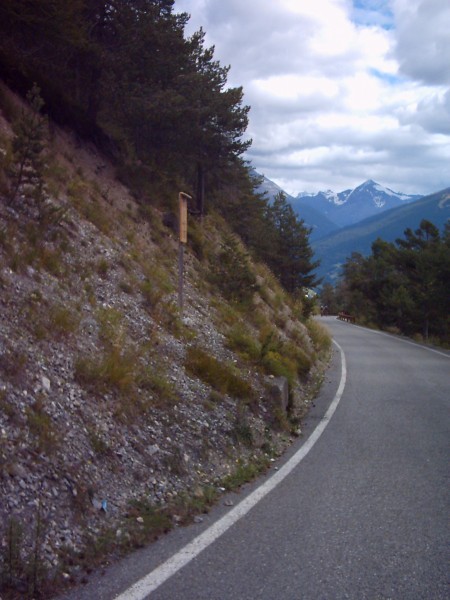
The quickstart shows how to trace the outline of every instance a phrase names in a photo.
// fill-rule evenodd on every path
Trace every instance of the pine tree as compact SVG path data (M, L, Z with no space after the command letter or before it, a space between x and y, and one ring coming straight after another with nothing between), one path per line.
M221 248L213 264L211 275L211 280L218 286L225 298L232 301L239 302L244 302L250 300L256 290L256 278L250 266L249 258L242 246L233 234L224 237Z
M407 335L421 334L427 340L432 334L444 341L448 339L450 328L449 306L450 288L450 225L442 237L437 229L430 221L423 220L415 231L408 229L404 231L404 238L397 239L394 244L378 239L372 246L372 256L364 257L354 253L343 267L343 279L339 286L340 293L345 299L349 311L359 316L360 320L373 323L382 328L395 327Z
M309 243L309 237L311 230L306 227L303 220L298 218L283 192L279 192L274 199L273 203L268 207L267 217L273 228L275 234L272 243L268 248L267 262L288 292L295 293L304 288L311 288L319 283L313 271L319 266L319 261L313 261L313 252Z
M418 229L414 232L408 228L405 232L405 239L398 239L396 243L399 249L398 258L400 271L407 278L409 290L415 309L415 322L421 321L423 325L423 334L426 340L429 336L430 323L439 319L442 300L442 280L440 276L440 270L446 257L441 252L442 243L438 229L430 221L422 220Z
M12 145L13 156L10 170L11 182L11 188L9 196L9 204L13 205L20 196L24 201L32 199L40 212L46 196L43 174L45 166L44 150L46 141L47 121L41 114L41 110L44 104L38 87L35 83L27 95L29 107L23 110L20 118L14 125L14 131L15 135Z

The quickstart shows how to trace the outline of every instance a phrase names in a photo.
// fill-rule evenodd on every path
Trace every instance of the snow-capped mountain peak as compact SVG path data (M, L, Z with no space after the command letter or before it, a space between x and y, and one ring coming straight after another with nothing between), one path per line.
M332 227L339 228L356 223L368 217L376 215L383 211L420 199L421 195L411 195L395 192L371 179L369 179L354 188L337 193L329 189L315 193L301 192L295 198L286 193L287 199L299 215L304 218L308 226L319 227L317 219L322 220L319 226L323 227L323 218L325 218L328 229ZM262 178L259 187L259 192L266 192L267 196L270 201L282 190L277 184L254 171L255 177ZM312 214L319 214L317 218Z
M330 203L339 204L339 199L338 194L331 190L327 190L323 192L322 193L325 197Z
M414 196L395 192L369 178L357 187L337 193L330 190L309 195L299 194L296 199L296 204L299 208L303 205L313 207L319 210L340 227L355 223L363 219L376 214L381 211L396 207L408 202L418 200L421 196Z

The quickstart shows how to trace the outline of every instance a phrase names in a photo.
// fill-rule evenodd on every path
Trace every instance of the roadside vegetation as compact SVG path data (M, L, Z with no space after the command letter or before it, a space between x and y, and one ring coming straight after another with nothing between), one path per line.
M450 225L441 233L431 222L423 220L417 230L405 229L404 236L391 243L378 239L372 246L372 253L368 258L354 252L344 265L342 279L334 289L329 285L323 287L320 301L333 313L344 310L355 316L359 323L412 337L417 340L450 347L450 318L449 314L450 282Z
M2 598L49 598L61 587L82 582L92 568L148 543L173 527L200 517L225 491L238 488L268 468L292 440L316 390L327 357L329 337L310 317L311 305L305 300L303 286L310 281L313 264L293 261L277 272L276 261L269 267L260 260L282 233L284 198L269 214L265 200L254 198L260 217L250 222L255 238L244 240L239 218L227 213L227 181L220 189L223 206L206 206L203 215L189 214L188 243L185 252L187 296L183 314L177 304L178 246L171 203L155 194L151 203L116 181L116 168L94 149L63 133L46 117L40 89L34 85L24 102L2 86L0 107L13 121L2 120L0 168L0 287L2 294L0 361L0 488L6 502L1 507L0 587ZM288 411L269 394L272 381L282 376L290 383ZM258 226L270 226L272 234L256 247ZM287 210L286 219L307 237L307 230ZM281 274L291 273L290 285L280 283ZM228 201L234 206L238 192Z
M183 34L189 15L174 13L172 0L134 0L124 3L72 3L50 0L35 3L7 0L0 5L0 63L4 80L0 85L0 289L3 309L0 318L0 487L0 595L4 599L50 598L62 587L82 583L94 567L152 541L171 528L200 517L227 490L236 489L268 468L291 442L320 381L329 351L329 334L310 318L315 308L304 292L317 283L308 230L281 194L271 203L257 191L258 181L242 157L251 142L244 138L250 108L244 104L244 90L227 86L228 67L219 65L201 30L188 38ZM190 195L185 273L186 299L183 313L177 301L178 274L177 195L181 189ZM289 394L287 409L270 391L276 378L287 379Z

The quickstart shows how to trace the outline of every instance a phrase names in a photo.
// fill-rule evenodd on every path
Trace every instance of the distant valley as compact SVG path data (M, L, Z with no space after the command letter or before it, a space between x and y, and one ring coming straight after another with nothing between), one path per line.
M317 271L318 275L326 282L333 282L338 278L342 265L353 252L359 252L364 255L370 254L372 243L379 237L387 241L393 241L402 236L406 228L417 229L422 219L428 219L442 231L450 215L450 188L424 197L395 192L372 180L368 180L353 189L337 193L330 191L320 192L316 194L300 193L295 197L285 194L297 214L312 229L310 238L312 247L321 264ZM270 200L282 189L273 182L264 177L259 191L265 191Z

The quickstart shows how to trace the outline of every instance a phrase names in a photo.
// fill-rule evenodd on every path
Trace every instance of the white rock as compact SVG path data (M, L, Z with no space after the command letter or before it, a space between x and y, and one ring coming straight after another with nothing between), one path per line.
M41 376L41 380L42 384L43 387L46 392L50 392L51 388L51 383L49 379L45 376Z

